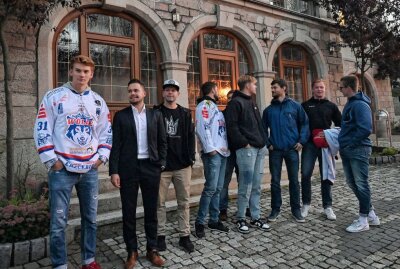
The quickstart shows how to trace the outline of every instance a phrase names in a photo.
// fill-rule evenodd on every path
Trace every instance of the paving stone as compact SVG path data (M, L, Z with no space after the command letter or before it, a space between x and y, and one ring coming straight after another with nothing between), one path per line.
M193 238L196 250L189 254L184 252L178 247L177 220L177 212L169 212L166 228L167 251L161 253L166 260L166 268L241 268L350 268L354 269L369 268L400 268L400 214L397 209L400 202L400 192L393 190L398 190L398 173L400 165L396 164L389 164L381 166L371 166L370 172L372 195L372 201L382 223L381 227L373 227L367 232L356 234L348 234L344 229L358 216L358 201L346 184L342 170L338 170L337 175L338 179L333 188L334 211L338 217L336 221L327 221L322 213L320 186L318 178L312 182L313 201L309 216L305 224L299 224L294 221L290 212L288 187L282 187L282 202L281 214L276 223L271 223L271 231L267 233L254 229L248 234L244 235L232 230L227 234L206 230L206 238L201 240ZM104 261L101 266L105 269L121 268L127 256L126 250L122 235L121 224L99 227L98 235L97 260ZM146 247L146 240L144 232L143 219L138 219L137 228L140 258L136 268L152 268L150 263L145 259ZM79 268L80 260L79 236L68 247L70 268ZM261 207L262 215L270 213L270 191L262 192ZM49 258L37 261L39 268L51 267ZM191 224L193 228L197 209L191 209ZM236 201L230 201L229 212L236 212ZM231 222L232 218L225 224L233 230L235 225Z

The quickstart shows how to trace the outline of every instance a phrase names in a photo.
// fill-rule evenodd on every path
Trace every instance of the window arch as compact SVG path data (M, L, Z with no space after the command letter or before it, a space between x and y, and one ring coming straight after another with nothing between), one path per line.
M154 104L159 102L160 97L157 91L157 85L159 85L159 69L160 55L153 39L147 30L136 20L124 13L118 13L97 9L88 9L83 12L75 11L64 18L56 29L54 45L55 49L54 61L54 86L59 86L68 81L69 60L76 55L81 54L91 56L95 63L95 73L91 83L92 89L102 95L113 112L127 105L127 96L126 89L128 81L133 77L140 78L144 83L147 89L146 104Z
M251 73L253 68L249 55L242 43L234 36L228 33L223 33L217 30L206 29L200 31L192 40L188 48L187 55L187 61L190 65L187 75L187 84L189 100L189 106L193 111L196 106L196 100L200 95L200 88L201 84L207 81L212 81L216 82L218 86L220 99L218 103L222 109L227 105L226 93L232 89L237 89L238 76Z
M302 102L311 97L312 93L312 81L317 78L317 73L315 67L315 65L311 59L311 57L303 47L296 45L288 44L284 44L279 47L274 56L272 70L276 72L276 77L285 79L288 85L288 95L297 101Z

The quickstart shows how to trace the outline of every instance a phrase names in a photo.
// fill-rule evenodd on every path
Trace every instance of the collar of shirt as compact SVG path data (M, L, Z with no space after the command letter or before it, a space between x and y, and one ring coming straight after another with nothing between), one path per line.
M137 108L135 106L131 105L132 109L134 114L146 114L146 107L145 104L140 112L139 112Z

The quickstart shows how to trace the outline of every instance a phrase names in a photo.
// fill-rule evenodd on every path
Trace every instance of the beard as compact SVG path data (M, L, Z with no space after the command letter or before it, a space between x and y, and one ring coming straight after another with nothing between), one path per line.
M138 100L140 99L131 100L130 98L129 103L134 106L139 104L142 103L143 99Z

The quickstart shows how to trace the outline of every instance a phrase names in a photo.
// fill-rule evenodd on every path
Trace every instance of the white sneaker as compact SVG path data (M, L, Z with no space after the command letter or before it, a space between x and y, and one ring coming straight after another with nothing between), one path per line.
M336 220L336 215L334 213L332 208L331 207L327 207L329 208L324 209L324 213L325 213L328 220Z
M306 204L302 206L301 210L301 214L303 218L306 218L307 217L311 206L307 204Z
M380 224L380 220L378 216L373 217L375 218L371 217L368 216L368 222L370 226L379 226Z
M351 225L346 228L347 233L348 232L355 233L369 230L369 226L368 222L365 224L361 223L359 220L355 220Z

